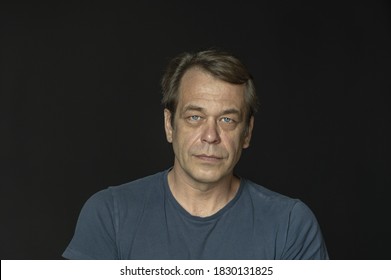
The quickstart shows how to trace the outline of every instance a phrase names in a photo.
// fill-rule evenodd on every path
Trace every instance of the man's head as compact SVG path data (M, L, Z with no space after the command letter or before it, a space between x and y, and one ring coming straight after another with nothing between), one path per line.
M165 108L169 110L174 116L177 108L179 94L179 88L183 75L190 69L196 67L223 81L233 84L240 84L245 86L245 97L247 121L257 112L258 106L258 101L252 76L238 58L227 52L216 50L207 50L193 53L184 52L171 60L162 79L161 84L163 95L162 102Z
M250 75L239 60L226 53L215 51L206 51L194 54L183 54L172 60L164 77L162 83L164 95L163 102L166 107L164 111L166 135L168 142L172 143L175 156L174 171L181 174L193 183L214 184L230 178L233 174L233 170L241 155L242 149L247 148L250 142L257 102L253 83Z

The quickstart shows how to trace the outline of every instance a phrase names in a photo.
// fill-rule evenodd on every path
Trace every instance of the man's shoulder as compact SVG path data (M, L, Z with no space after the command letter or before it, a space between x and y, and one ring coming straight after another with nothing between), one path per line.
M93 194L86 203L87 207L94 208L102 208L102 205L106 205L107 209L112 209L115 207L124 208L133 207L145 203L146 198L155 200L162 196L164 192L164 186L167 175L167 170L166 170L131 181L118 185L110 186Z
M256 183L249 179L245 178L243 178L245 186L251 193L256 194L266 199L272 199L291 200L295 198L290 197L279 192L273 190L260 184Z
M297 223L306 222L312 222L316 223L316 219L312 211L305 202L298 198L291 197L275 191L269 189L263 186L253 182L249 180L245 180L245 188L247 195L248 200L249 204L253 206L254 211L263 215L267 213L271 216L276 217L287 217L293 221Z
M269 207L276 208L280 208L280 207L289 209L293 207L296 203L303 203L299 199L291 197L276 191L274 191L262 185L256 183L248 179L244 179L244 187L247 193L251 198L255 205L259 205L267 208Z
M119 192L119 193L131 191L131 192L136 191L141 191L156 187L156 186L164 184L164 180L166 180L167 176L167 170L160 172L130 181L119 185L111 186L107 189L109 189L113 192Z
M121 201L130 200L134 201L141 200L146 196L149 196L155 194L163 193L163 187L167 179L167 170L136 179L119 185L110 186L103 191L108 195L109 194L116 200Z

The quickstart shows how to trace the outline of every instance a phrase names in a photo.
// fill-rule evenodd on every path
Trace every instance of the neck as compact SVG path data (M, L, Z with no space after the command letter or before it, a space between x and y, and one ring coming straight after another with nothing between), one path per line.
M191 180L186 176L174 168L168 173L168 181L169 187L174 197L183 208L193 216L205 217L213 215L230 202L235 196L240 184L240 180L232 174L224 178L218 182L208 183L198 182L194 180Z

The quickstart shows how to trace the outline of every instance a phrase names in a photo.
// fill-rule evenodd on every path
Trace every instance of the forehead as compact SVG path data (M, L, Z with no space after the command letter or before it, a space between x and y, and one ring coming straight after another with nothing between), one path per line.
M219 79L209 73L198 68L190 69L183 75L179 89L179 98L178 107L183 107L190 104L195 104L204 107L218 106L221 107L231 107L241 111L245 111L245 100L244 96L245 90L245 86L243 85L232 84Z

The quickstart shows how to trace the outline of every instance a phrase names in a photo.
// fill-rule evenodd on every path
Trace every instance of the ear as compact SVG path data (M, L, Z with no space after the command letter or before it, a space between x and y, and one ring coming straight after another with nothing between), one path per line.
M248 127L245 132L243 144L243 149L245 149L249 147L250 146L251 136L252 138L252 133L254 125L254 118L255 117L251 116L248 126Z
M172 139L173 129L171 123L172 113L168 109L164 109L164 120L165 128L166 138L169 143L172 143Z

